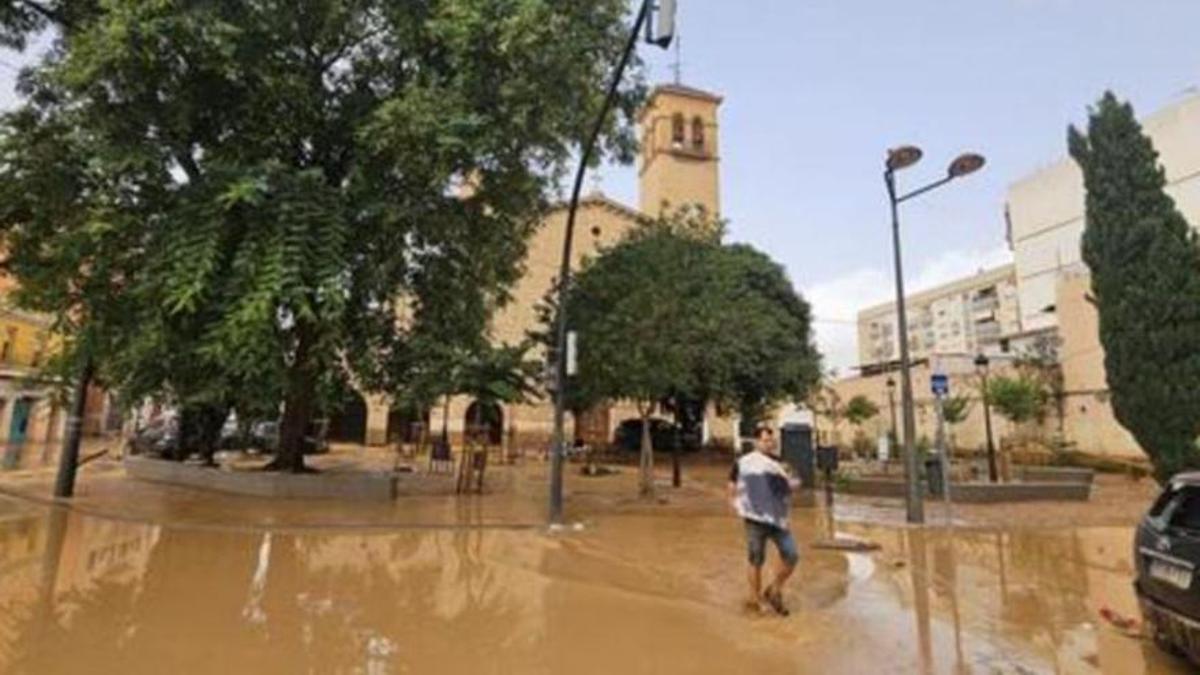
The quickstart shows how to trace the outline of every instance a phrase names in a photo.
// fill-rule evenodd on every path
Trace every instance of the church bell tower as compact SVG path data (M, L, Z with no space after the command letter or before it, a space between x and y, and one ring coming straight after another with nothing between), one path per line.
M642 147L639 174L640 210L653 218L661 215L665 207L670 211L689 205L700 206L713 216L720 216L719 177L718 111L723 99L713 94L679 84L657 86L652 92L640 119Z

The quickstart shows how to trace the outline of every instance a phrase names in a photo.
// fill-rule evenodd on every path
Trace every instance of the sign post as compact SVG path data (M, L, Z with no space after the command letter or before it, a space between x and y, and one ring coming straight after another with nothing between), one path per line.
M946 507L946 517L948 526L952 521L952 512L950 463L944 430L944 400L950 391L948 375L942 373L936 373L931 376L931 387L935 400L935 406L937 419L936 436L936 447L940 458L942 473L942 487L943 497Z

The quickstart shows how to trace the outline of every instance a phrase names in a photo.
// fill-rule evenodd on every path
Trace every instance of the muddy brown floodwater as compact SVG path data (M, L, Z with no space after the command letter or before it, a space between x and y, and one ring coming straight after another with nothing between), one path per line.
M667 505L645 505L626 498L633 493L632 475L587 481L571 478L572 515L586 523L583 530L554 535L518 524L539 512L539 492L523 489L458 502L401 500L394 512L422 514L423 521L383 528L378 513L365 528L243 526L227 529L203 518L205 501L221 500L220 516L271 508L259 502L183 492L157 495L154 508L190 518L164 518L165 524L102 517L0 498L0 672L9 673L817 673L1183 673L1188 668L1141 640L1124 637L1097 618L1101 606L1132 615L1130 527L1011 529L913 529L837 520L834 529L882 544L874 554L819 551L809 546L830 528L820 509L796 509L794 527L803 549L801 568L787 594L791 617L750 616L741 609L744 578L742 533L710 484L697 483ZM480 518L491 511L510 515L513 526ZM321 511L322 503L286 507ZM536 471L528 484L542 485Z

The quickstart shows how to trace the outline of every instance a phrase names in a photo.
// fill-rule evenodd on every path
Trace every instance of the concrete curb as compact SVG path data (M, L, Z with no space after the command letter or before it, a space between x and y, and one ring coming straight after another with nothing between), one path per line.
M1086 501L1090 498L1091 482L1059 482L1030 482L993 484L989 483L952 483L951 488L951 498L954 503L981 504L1044 501ZM905 486L902 480L880 479L851 479L840 492L853 495L888 498L905 498ZM927 496L927 499L940 499L940 496Z
M385 473L349 472L314 474L293 474L259 471L232 471L201 467L182 463L131 456L123 461L126 474L135 479L256 497L310 499L330 499L376 501L391 501L396 498L400 476ZM440 494L441 483L446 482L453 492L452 480L437 480L443 476L426 476L406 475L405 488L424 488L421 494Z

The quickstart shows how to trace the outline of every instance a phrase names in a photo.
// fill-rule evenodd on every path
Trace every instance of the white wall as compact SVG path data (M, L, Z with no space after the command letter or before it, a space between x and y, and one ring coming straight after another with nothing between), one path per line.
M1065 158L1013 184L1009 189L1008 203L1011 228L1010 235L1017 273L1018 303L1021 310L1021 329L1026 331L1057 326L1057 315L1044 312L1045 308L1055 304L1058 279L1062 276L1086 270L1081 259L1081 239L1084 228L1085 192L1081 173L1073 159ZM1167 190L1193 227L1200 227L1200 96L1190 96L1145 119L1142 124L1160 156L1169 184Z

